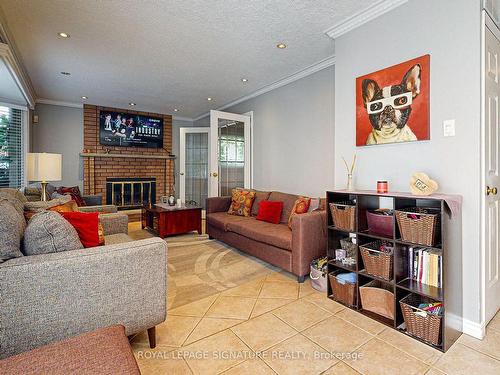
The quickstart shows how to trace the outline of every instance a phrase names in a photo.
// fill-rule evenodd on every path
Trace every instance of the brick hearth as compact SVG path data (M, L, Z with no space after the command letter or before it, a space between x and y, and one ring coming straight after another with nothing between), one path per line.
M105 149L109 149L111 155L116 153L117 157L90 157L84 159L84 194L96 194L102 196L105 203L106 183L106 177L156 177L156 200L159 201L162 195L169 195L173 186L174 161L170 159L119 158L119 154L155 155L168 156L172 148L172 116L154 113L133 111L122 109L96 106L92 105L84 105L84 152L91 153L104 153ZM105 146L99 144L99 115L101 110L137 114L147 116L162 117L164 124L164 134L163 149Z

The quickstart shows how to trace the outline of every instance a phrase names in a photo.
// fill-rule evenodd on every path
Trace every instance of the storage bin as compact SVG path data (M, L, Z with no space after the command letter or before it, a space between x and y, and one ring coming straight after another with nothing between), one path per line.
M372 275L388 280L392 280L393 258L394 251L393 244L382 240L378 240L373 242L359 246L366 272ZM390 251L382 251L380 250L382 246L383 246Z
M337 278L341 274L346 272L340 271L336 271L329 274L329 278L330 284L332 291L333 299L339 302L349 306L355 306L357 297L356 290L356 282L346 282L342 280Z
M382 236L390 238L393 238L393 229L394 215L387 215L377 214L373 212L367 211L366 214L367 219L367 223L369 231Z
M418 244L430 246L434 246L438 237L440 224L440 210L431 208L412 207L401 210L397 210L395 213L402 240Z
M422 340L435 346L439 346L441 342L441 326L442 316L430 314L418 308L421 303L429 302L429 300L424 300L424 298L410 293L409 295L400 300L400 304L408 335L409 334L415 336Z
M356 207L353 202L340 202L336 203L329 203L334 226L340 229L351 231L355 231L355 223Z
M363 310L368 310L392 320L394 319L394 297L393 288L389 285L377 280L374 280L359 288L361 303Z

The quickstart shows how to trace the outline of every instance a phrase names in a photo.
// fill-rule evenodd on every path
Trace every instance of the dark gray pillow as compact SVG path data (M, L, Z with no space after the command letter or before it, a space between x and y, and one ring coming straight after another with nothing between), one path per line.
M57 212L49 211L44 211L34 215L30 220L24 234L24 248L23 250L25 255L35 255L74 250L83 248L77 232L73 226Z
M25 228L25 221L23 216L18 212L13 204L6 200L0 200L0 263L1 263L9 259L24 256L21 252L21 241Z

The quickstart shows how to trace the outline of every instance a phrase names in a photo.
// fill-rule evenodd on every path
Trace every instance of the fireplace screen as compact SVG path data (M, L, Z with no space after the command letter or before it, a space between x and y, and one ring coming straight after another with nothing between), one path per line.
M130 209L139 208L145 205L156 203L156 178L107 178L106 183L106 200L107 204L114 204L120 209Z

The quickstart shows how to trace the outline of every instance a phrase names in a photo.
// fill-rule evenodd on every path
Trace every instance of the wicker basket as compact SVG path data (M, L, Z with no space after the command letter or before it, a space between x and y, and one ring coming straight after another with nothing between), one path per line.
M421 297L416 295L411 294L400 300L400 304L403 316L406 326L406 330L408 334L415 336L422 340L435 346L439 346L441 341L441 323L442 317L437 315L428 314L426 313L424 317L416 312L423 312L423 310L419 309L418 305L423 302L430 302L425 300Z
M394 319L394 297L393 288L389 285L377 280L374 280L359 288L360 297L363 310L368 310L392 320Z
M429 246L434 246L438 237L440 225L440 211L437 209L416 207L406 208L408 209L399 210L395 212L402 240L418 244L421 244Z
M382 245L391 245L393 244L380 240L378 240L373 242L359 246L364 265L367 273L388 280L392 280L393 262L393 251L389 252L384 252L379 250Z
M350 306L355 306L357 297L356 292L356 283L345 283L343 284L337 281L336 274L344 273L344 271L336 271L329 274L329 279L332 291L333 299L343 304Z
M329 204L333 221L335 227L346 230L353 231L355 230L355 224L356 206L351 202L339 202L337 203L331 203Z

